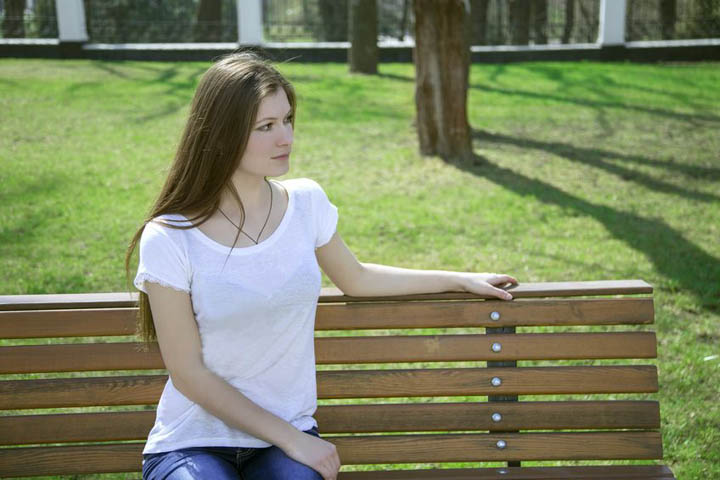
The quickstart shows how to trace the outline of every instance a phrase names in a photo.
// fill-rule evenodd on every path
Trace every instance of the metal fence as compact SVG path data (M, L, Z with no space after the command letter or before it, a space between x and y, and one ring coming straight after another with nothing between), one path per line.
M189 42L237 42L238 34L236 0L225 0L214 2L200 2L193 0L153 1L140 0L84 0L88 36L91 43L166 43Z
M546 0L539 2L535 0L523 0L527 15L525 23L514 16L509 0L471 0L473 45L505 45L515 43L579 43L596 42L598 29L599 0ZM264 0L263 5L264 36L267 41L278 42L309 41L348 41L348 25L347 0ZM397 39L404 40L413 37L414 19L411 0L380 0L378 4L378 33L381 40ZM528 38L523 42L516 41L523 36L517 30L527 30ZM568 3L570 7L569 16L567 10Z
M599 0L532 0L512 3L506 0L474 1L472 6L476 7L473 16L473 45L513 45L575 43L592 43L597 40L599 16ZM483 8L487 9L485 15L477 11Z
M720 0L628 0L626 22L626 37L628 41L711 38L720 37Z
M0 0L0 38L58 38L58 30L56 12L56 4L55 0L28 0L25 6L20 5L19 9L14 8L5 0Z
M321 42L348 41L348 0L264 0L263 5L263 31L265 40L271 42ZM411 0L382 0L377 2L378 12L378 33L380 40L394 39L403 40L410 35L414 28L414 20Z
M238 37L236 0L83 0L89 41L95 43L212 42L237 42ZM472 45L546 44L563 43L593 43L597 40L600 0L471 0ZM644 40L720 38L720 0L627 0L626 37L628 41ZM327 42L348 40L348 0L263 0L263 38L268 42ZM0 38L58 38L55 0L0 0ZM378 31L380 40L411 39L414 28L412 0L378 0Z

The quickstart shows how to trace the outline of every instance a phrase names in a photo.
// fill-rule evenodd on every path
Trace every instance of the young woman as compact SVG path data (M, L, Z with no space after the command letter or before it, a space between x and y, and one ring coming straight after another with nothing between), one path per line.
M129 277L131 256L139 241L139 264L134 283L139 293L139 330L146 342L157 340L169 377L158 405L156 420L143 451L143 479L335 479L341 464L335 446L320 437L315 419L316 401L314 327L316 304L321 288L321 268L340 290L353 297L455 291L467 291L509 300L512 296L500 287L518 282L509 275L406 269L359 262L336 231L338 212L319 184L308 178L268 181L288 173L296 105L294 88L275 68L255 54L245 52L226 55L211 66L200 81L172 167L157 200L127 249L126 266Z

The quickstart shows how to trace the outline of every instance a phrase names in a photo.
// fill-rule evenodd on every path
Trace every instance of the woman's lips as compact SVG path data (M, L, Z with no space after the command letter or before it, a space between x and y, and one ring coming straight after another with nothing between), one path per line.
M277 157L271 157L274 159L283 160L287 160L289 158L289 154L284 154L286 155L275 156Z

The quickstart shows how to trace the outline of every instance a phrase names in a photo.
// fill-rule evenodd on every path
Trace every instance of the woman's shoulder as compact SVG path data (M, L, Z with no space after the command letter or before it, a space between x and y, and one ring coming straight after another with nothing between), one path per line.
M161 228L172 228L169 226L184 226L192 224L186 217L180 214L170 213L154 216L148 223L148 225L156 225Z
M310 178L304 177L289 179L281 181L282 185L286 187L290 191L291 189L296 191L313 193L314 192L322 191L323 189L320 184L316 181Z
M177 240L185 235L187 229L172 228L175 227L186 227L192 225L192 222L182 215L178 214L162 214L154 217L145 224L143 236L155 237L156 236L167 238L169 237Z

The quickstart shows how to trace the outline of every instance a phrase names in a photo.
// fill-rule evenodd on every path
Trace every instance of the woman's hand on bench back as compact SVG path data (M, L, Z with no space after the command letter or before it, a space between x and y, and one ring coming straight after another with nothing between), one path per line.
M466 291L480 295L490 295L505 300L512 300L512 295L506 291L499 287L504 287L509 284L512 285L518 285L518 281L514 277L505 274L485 273L457 272L460 276L461 284Z

